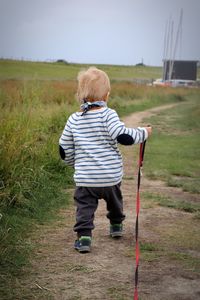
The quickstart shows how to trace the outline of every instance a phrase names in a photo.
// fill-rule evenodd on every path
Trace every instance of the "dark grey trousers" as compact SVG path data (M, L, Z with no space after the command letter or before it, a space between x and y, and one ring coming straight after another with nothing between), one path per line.
M74 197L77 208L76 213L76 223L74 227L74 231L77 232L78 237L84 235L91 236L94 228L94 215L97 208L99 199L105 199L107 207L108 214L107 212L107 217L110 221L111 224L119 224L125 219L125 215L123 213L123 201L122 194L120 188L121 183L117 184L117 185L109 187L76 187Z

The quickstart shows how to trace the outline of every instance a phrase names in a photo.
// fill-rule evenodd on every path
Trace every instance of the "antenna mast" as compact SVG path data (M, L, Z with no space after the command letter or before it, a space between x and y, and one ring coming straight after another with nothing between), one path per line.
M179 38L181 43L182 33L182 24L183 14L183 10L181 7L180 20L179 18L179 23L177 31L175 43L174 48L172 60L170 65L169 80L173 79L172 78L172 75L174 63L175 58L179 40Z
M164 41L164 45L163 58L164 62L163 75L163 80L170 80L172 79L174 63L178 46L179 46L179 55L181 59L182 41L182 27L183 13L183 9L181 8L180 16L179 21L178 27L175 40L175 45L173 40L174 30L174 23L171 16L170 15L169 21L166 22L165 32ZM174 43L174 47L173 49L173 45Z

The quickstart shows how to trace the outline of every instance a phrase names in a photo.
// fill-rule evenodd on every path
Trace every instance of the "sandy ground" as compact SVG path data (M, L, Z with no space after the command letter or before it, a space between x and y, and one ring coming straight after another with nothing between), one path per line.
M126 216L124 224L124 236L117 241L109 237L109 224L106 216L106 209L104 201L100 200L95 219L95 229L93 235L92 251L88 254L79 254L73 248L75 236L73 229L75 208L73 203L66 209L60 211L60 220L47 225L39 226L33 238L37 246L37 252L33 258L31 270L25 270L26 276L22 276L17 283L17 287L22 295L18 299L54 299L59 300L92 299L107 300L111 299L120 300L133 299L134 289L135 257L135 204L137 180L137 170L136 163L139 147L123 147L125 177L123 181L124 209ZM143 300L193 300L200 299L200 274L194 271L193 266L185 264L184 255L190 255L196 259L200 257L200 251L190 249L190 241L186 243L184 249L178 237L184 239L185 226L195 223L193 214L145 202L141 198L142 206L140 212L139 238L142 243L148 245L154 245L155 249L142 252L140 261L139 274L139 297ZM158 192L162 194L187 201L200 201L199 196L183 192L179 189L167 187L163 182L146 180L144 167L142 181L141 192ZM139 113L135 113L123 119L126 125L131 126L142 124L142 119L157 113L163 109L171 108L171 104ZM175 253L182 254L183 260L177 259ZM69 191L72 199L73 191ZM191 234L187 232L187 236Z

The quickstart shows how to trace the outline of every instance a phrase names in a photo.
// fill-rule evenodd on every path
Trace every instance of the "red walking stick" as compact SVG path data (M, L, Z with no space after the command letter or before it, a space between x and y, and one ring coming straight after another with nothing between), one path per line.
M142 172L141 174L141 169L143 165L144 154L146 141L145 141L141 144L140 145L139 157L138 166L138 179L137 186L136 205L136 214L135 233L135 238L136 242L135 255L136 264L135 269L135 285L134 296L134 300L138 300L138 283L139 273L138 275L139 267L139 258L140 254L139 243L138 234L139 236L139 221L140 203L140 188L141 178Z

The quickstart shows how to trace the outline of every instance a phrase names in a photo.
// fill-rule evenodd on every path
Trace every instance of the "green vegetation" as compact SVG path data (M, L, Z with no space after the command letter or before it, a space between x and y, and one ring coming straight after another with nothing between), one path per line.
M200 138L199 140L200 132L200 125L199 121L200 117L199 94L199 90L194 90L186 97L187 101L183 102L172 109L162 112L157 116L146 120L148 123L153 124L154 129L154 133L152 137L148 142L146 160L145 162L146 166L146 174L153 179L158 179L160 178L168 182L170 186L182 187L184 191L187 191L196 193L200 193Z
M71 113L80 107L75 100L76 86L75 78L80 69L88 66L52 63L37 63L0 60L0 78L1 134L0 169L1 173L0 184L0 253L2 272L5 279L8 272L17 275L21 267L27 263L27 259L33 247L28 238L35 225L52 219L57 209L68 204L67 189L73 185L72 169L63 165L59 158L58 151L58 140L67 118ZM199 90L182 89L158 88L134 84L130 81L134 78L142 78L146 79L160 77L161 68L138 67L100 66L110 75L112 82L112 88L109 105L116 110L122 116L135 111L139 111L167 103L179 103L175 109L162 113L157 117L150 120L154 127L154 134L148 143L145 164L145 172L153 178L161 178L168 181L170 185L178 185L189 191L199 192L198 180L200 167L199 162Z
M167 89L150 87L145 85L134 85L128 81L123 83L113 83L112 85L111 98L108 104L117 111L120 116L122 116L138 111L142 111L154 107L170 103L179 102L185 101L187 94L187 90L181 90Z
M144 198L148 200L148 203L151 202L158 204L161 206L176 209L181 210L186 212L195 213L200 213L200 203L196 203L175 199L170 198L158 193L150 193L144 192L146 193L143 193Z
M35 79L42 80L76 80L77 74L81 69L85 69L92 65L83 64L79 64L55 62L38 62L7 60L0 60L0 80L10 79L27 80L27 79L31 80ZM92 64L102 69L107 72L112 81L118 80L123 80L130 81L142 79L145 80L150 80L162 77L162 67L142 66L128 66L108 65L104 65ZM200 68L198 68L197 77L200 78Z
M199 232L199 220L192 219L192 222L179 217L173 224L167 221L161 224L163 225L159 227L157 222L151 222L151 228L149 228L150 232L149 237L145 237L145 239L140 241L140 247L141 261L153 262L157 262L157 263L168 260L168 262L174 264L178 263L179 267L181 265L187 270L198 273L200 272L200 268L199 249L200 245ZM135 257L135 249L131 247L127 255L129 257ZM159 236L159 241L152 242L152 234L153 235ZM145 203L149 200L149 196L144 198L143 199ZM158 215L153 214L153 218L156 220ZM155 199L157 199L155 193L154 195ZM151 197L150 200L154 200ZM151 242L148 242L149 239Z
M91 65L73 64L41 62L16 61L8 60L0 60L0 79L17 79L24 80L22 79L55 80L75 80L78 72L82 69L88 68ZM151 79L160 78L162 74L162 67L128 66L99 65L96 64L94 65L106 71L112 80L126 80L130 81L134 79Z
M72 184L72 170L61 163L58 154L58 139L65 122L66 116L64 101L65 101L61 83L59 86L59 92L53 95L53 88L48 85L43 85L39 82L26 82L2 81L0 98L1 102L1 141L0 164L1 176L0 180L1 184L1 199L0 203L1 215L1 226L0 237L1 241L0 254L2 261L1 265L5 271L7 267L11 272L26 263L26 257L29 252L30 248L25 239L36 222L43 222L50 217L50 213L53 209L57 209L67 203L66 188ZM68 115L74 108L74 104L68 101Z
M119 283L118 284L117 288L116 286L112 286L107 289L107 292L109 299L118 300L127 300L131 298L127 295L127 291L125 286Z

